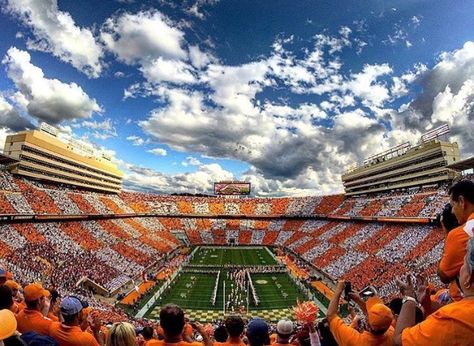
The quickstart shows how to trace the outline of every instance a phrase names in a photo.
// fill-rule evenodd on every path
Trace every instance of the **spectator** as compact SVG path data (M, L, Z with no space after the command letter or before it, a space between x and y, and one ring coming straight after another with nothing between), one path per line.
M142 331L142 335L144 339L144 346L155 346L160 345L160 342L156 339L154 337L154 330L152 327L148 326L145 326Z
M272 346L277 346L286 345L290 344L290 339L294 331L294 327L292 322L288 320L280 320L277 324L276 330L277 334L276 342L273 343Z
M14 303L11 290L8 286L4 285L0 285L0 310L6 309L13 310L14 310ZM16 311L11 311L14 312Z
M0 311L0 346L11 346L22 345L20 346L26 345L19 337L17 330L17 322L13 313L10 310L4 309Z
M49 331L52 321L48 318L44 316L43 312L45 309L49 310L49 302L47 298L49 295L49 291L45 290L39 283L28 284L24 289L24 297L26 305L26 308L20 311L16 316L18 327L18 331L22 333L35 332L41 335L49 335Z
M460 225L448 233L445 242L444 252L438 267L438 275L441 281L445 284L450 283L450 293L453 300L461 300L460 292L455 283L456 278L463 263L465 253L466 245L469 240L473 235L474 229L474 182L465 180L458 182L451 187L449 191L450 199L450 203L452 207L452 211Z
M327 317L330 324L330 329L339 345L393 345L393 329L391 325L393 318L391 310L377 297L372 297L367 301L366 306L368 321L368 326L369 330L361 333L347 325L344 322L337 314L340 298L344 290L345 285L345 281L340 281L337 286L333 297L330 302L327 313Z
M443 209L443 210L440 216L440 223L442 227L446 234L450 232L453 229L459 226L459 224L457 220L455 215L453 214L452 207L450 203L447 203Z
M427 290L422 287L415 288L412 282L411 275L408 275L406 285L402 286L405 296L400 314L397 322L395 334L395 345L429 345L433 346L442 345L471 345L474 338L474 238L470 238L463 264L461 267L459 277L460 287L463 292L463 298L456 302L445 305L429 316L422 322L415 325L415 311L417 304L417 297L420 302L425 298L414 292L423 292L425 295Z
M231 315L226 318L224 324L228 335L226 343L227 346L234 345L245 346L245 344L242 340L244 329L244 322L240 316L236 315Z
M110 331L109 336L107 342L107 346L137 346L136 335L134 327L130 323L124 322L118 322L113 325Z
M318 327L321 343L324 346L336 346L338 345L333 335L330 330L330 328L329 321L325 318L318 323Z
M182 338L185 322L184 311L179 306L172 304L167 304L160 310L160 324L163 330L164 338L164 342L167 344L172 344L175 346L183 346L187 345L200 346L201 344L197 342L193 343L187 343L183 342ZM212 346L212 342L200 323L196 323L191 326L201 335L203 345L208 346Z
M226 342L229 336L225 325L219 325L214 331L213 335L214 337L215 343L214 341L214 346L218 346L217 345L221 346L225 345ZM245 345L244 343L242 346Z
M259 346L270 345L269 330L269 326L264 320L259 318L255 318L249 322L246 333L248 341L249 346Z
M87 304L76 297L68 296L61 301L60 310L63 321L63 323L57 322L52 323L49 330L50 336L57 340L60 346L95 346L104 345L104 337L100 329L101 323L95 323L91 326L94 336L87 332L82 331L80 327L84 315L82 312L83 308L87 306Z

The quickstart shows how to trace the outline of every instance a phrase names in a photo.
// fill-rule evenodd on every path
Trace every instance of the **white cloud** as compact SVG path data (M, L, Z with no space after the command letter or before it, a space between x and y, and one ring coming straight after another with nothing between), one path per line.
M253 100L257 92L261 91L266 82L265 76L268 71L268 66L267 62L262 60L238 66L228 66L213 64L208 67L208 69L201 79L203 82L207 82L214 92L211 96L212 100L230 112L241 113L247 115L255 114Z
M101 122L95 121L83 121L81 125L86 128L93 130L92 134L95 138L104 140L112 137L116 137L117 133L115 128L112 123L111 119L106 119Z
M14 83L20 94L26 109L30 115L50 123L58 123L64 120L70 120L80 118L90 118L94 112L102 112L101 107L97 104L96 100L91 98L84 92L82 88L75 83L66 84L56 79L51 79L45 78L43 71L31 63L29 53L12 47L8 51L2 63L6 65L7 75Z
M178 84L188 84L195 83L196 79L193 74L191 66L181 61L177 60L166 60L161 57L149 63L145 63L140 69L143 74L149 82L154 83L166 82L170 82Z
M363 104L367 106L379 106L390 97L388 88L384 85L376 82L379 77L389 74L393 71L388 64L383 64L379 65L365 65L361 73L353 74L351 80L345 83L345 88L355 96L361 99Z
M4 127L0 127L0 150L2 153L5 145L6 137L9 135L13 134L15 132L13 132L9 129Z
M440 122L449 124L452 130L453 134L461 144L465 152L473 154L474 144L473 146L474 135L472 132L472 125L474 121L474 79L467 79L457 93L453 93L449 86L435 97L433 101L433 113L431 118L434 123Z
M391 96L395 98L398 98L407 94L409 90L408 87L427 70L426 66L422 64L416 64L414 67L414 71L410 71L405 73L401 76L396 76L392 78L393 85L390 89Z
M192 16L194 16L202 20L206 17L207 13L203 8L203 7L216 4L221 0L196 0L193 5L186 9L186 13L187 13Z
M181 162L182 165L186 167L189 166L200 166L202 163L196 158L191 156L187 156L185 160Z
M188 53L181 47L184 43L184 32L176 28L173 22L158 11L142 11L135 14L125 12L106 20L101 31L101 37L107 48L117 56L122 61L128 64L132 64L161 58L166 59L185 59Z
M131 136L126 137L127 140L132 142L133 146L141 146L145 144L145 140L143 138L133 135Z
M387 130L375 117L359 108L344 113L341 109L357 107L362 103L376 110L391 98L388 84L377 79L393 73L388 64L366 65L362 71L346 77L340 74L341 64L335 56L325 57L324 51L338 51L349 44L343 40L351 34L343 27L340 39L320 38L313 51L307 51L303 59L296 59L283 46L292 40L280 39L274 44L274 52L269 58L237 66L227 66L211 62L205 71L200 73L199 83L209 90L206 94L193 90L162 85L155 87L134 87L132 93L143 93L158 97L162 106L151 112L149 118L139 123L145 133L179 151L198 153L205 156L238 159L252 166L245 176L259 184L261 193L273 194L277 191L289 194L312 194L337 190L340 185L340 175L344 168L388 146L392 138L383 136ZM266 87L275 87L280 84L293 87L293 91L322 94L332 92L320 107L312 102L289 106L286 102L256 101L256 95ZM319 125L322 119L332 120L333 125ZM336 115L327 113L337 111Z
M451 130L450 138L458 142L464 156L474 155L474 136L471 128L474 121L474 42L468 41L460 49L440 54L438 63L431 69L425 68L419 79L422 90L408 105L392 118L392 125L406 131L415 130L421 133L445 123L449 123Z
M412 70L396 76L389 64L367 64L360 70L345 74L341 68L344 64L337 55L346 47L352 47L357 54L357 42L349 28L341 28L338 37L316 36L313 49L306 50L298 57L285 47L292 44L293 38L281 38L276 41L270 55L242 65L230 66L214 61L207 64L203 70L193 69L197 89L179 85L145 83L133 85L126 91L133 97L144 95L158 98L160 106L150 113L148 118L138 124L147 135L175 150L217 158L231 158L247 163L251 168L239 178L251 181L260 195L290 194L295 195L319 194L340 191L340 176L346 168L372 155L406 141L415 142L423 130L403 124L408 117L402 113L409 111L414 113L413 122L421 119L411 102L399 111L390 108L390 103L403 96L407 96L413 83L425 80L430 74L425 65L415 65ZM461 83L443 94L436 105L439 119L450 115L456 108L463 114L468 114L470 85ZM269 100L258 95L266 88L304 94L318 94L320 102L294 103L285 97ZM446 71L446 77L453 78L450 60L457 60L456 65L471 56L465 51L442 56L437 71ZM472 115L455 118L465 125ZM189 163L185 160L182 165L189 167Z
M31 28L33 33L34 39L28 40L28 48L34 49L50 53L62 60L71 64L79 70L85 73L90 77L98 77L102 70L102 65L101 60L103 53L101 46L97 43L90 29L80 27L76 25L74 20L69 13L58 10L57 0L44 0L40 1L28 0L7 0L7 4L6 9L12 14L18 16L22 23Z
M420 25L421 21L421 16L413 16L411 19L412 24L416 27Z
M217 62L217 59L208 53L202 52L198 46L190 46L189 49L189 55L192 65L197 68L201 69L205 67L210 63L213 62Z
M17 109L12 105L0 94L0 127L10 129L16 131L24 130L26 128L33 128L33 126L28 120L21 116Z
M147 152L151 153L157 156L165 156L167 155L167 151L165 149L159 148L155 148L147 151Z
M151 169L135 166L124 162L123 167L125 173L124 180L124 184L125 188L144 190L160 193L212 193L213 189L213 182L223 180L233 180L234 176L231 172L224 170L221 166L217 164L201 165L196 172L188 173L181 173L173 175L169 175L158 172Z

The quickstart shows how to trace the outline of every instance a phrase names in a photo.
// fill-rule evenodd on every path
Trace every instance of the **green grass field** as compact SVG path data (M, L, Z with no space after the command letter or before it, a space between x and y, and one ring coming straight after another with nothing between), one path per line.
M303 301L307 299L287 273L252 273L251 277L259 302L257 306L246 283L243 290L239 290L234 296L230 296L231 286L236 285L235 280L231 280L228 276L229 265L239 266L244 265L249 265L261 267L278 264L271 252L264 247L248 248L219 248L203 247L197 249L189 263L161 296L156 303L147 313L144 317L156 318L159 307L167 303L174 303L180 305L188 312L192 312L194 320L208 321L219 314L222 314L224 301L224 284L225 282L226 312L237 311L241 307L247 307L247 298L250 313L264 313L263 317L270 320L280 318L289 314L289 309L295 305L297 300ZM216 281L218 269L221 273L219 280L215 304L210 303ZM198 273L192 272L197 270L203 271Z
M230 248L208 247L200 247L191 260L189 264L200 265L213 265L220 266L228 264L239 265L267 265L278 264L274 258L265 247L247 248Z

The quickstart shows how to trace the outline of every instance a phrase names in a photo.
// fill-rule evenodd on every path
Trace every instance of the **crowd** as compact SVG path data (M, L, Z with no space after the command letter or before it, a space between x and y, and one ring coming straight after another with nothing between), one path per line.
M0 180L0 208L8 213L69 214L100 214L157 213L166 215L193 214L212 216L223 215L294 216L306 217L316 215L349 216L354 217L367 216L434 217L439 209L448 201L444 186L430 189L412 189L403 191L379 193L377 196L345 197L341 195L283 198L252 198L232 199L198 196L167 196L133 192L123 192L118 195L109 195L37 182L11 176L3 171Z
M465 248L474 227L474 193L465 179L447 194L436 191L411 192L407 194L393 194L378 204L367 198L341 199L339 195L319 197L319 203L327 198L332 209L316 203L316 198L255 200L254 207L255 212L264 210L270 215L286 213L290 208L294 214L298 206L305 210L340 213L344 215L358 215L370 209L380 215L388 214L406 217L431 213L444 204L449 196L453 207L442 219L444 226L449 215L454 214L458 222L470 228L471 233L459 227L448 233L453 226L445 227L445 233L432 225L410 225L329 221L323 220L285 220L230 222L223 219L203 219L185 222L170 218L140 218L58 223L14 224L0 226L0 265L9 269L18 283L25 288L30 282L42 282L64 296L74 294L94 302L90 291L83 289L79 283L83 278L87 278L111 292L117 290L156 262L163 255L180 245L170 230L183 229L188 235L191 243L226 244L232 238L243 244L277 245L290 249L303 260L312 263L334 279L350 280L354 288L359 290L370 284L376 288L380 297L386 299L396 298L400 290L400 283L395 279L411 271L430 279L434 288L450 283L449 295L455 302L463 300L463 283L469 292L470 271L465 269L464 282L452 283L460 273L460 268L470 267L469 261L464 263ZM0 202L18 211L76 213L84 208L100 213L123 212L130 209L131 198L127 200L121 196L108 198L98 194L67 191L68 198L61 199L66 192L46 185L30 184L22 180L15 179L2 185L11 190L1 195ZM186 197L183 205L176 202L177 197L143 199L154 210L180 210L197 205L206 205L210 214L225 213L236 215L242 211L243 204L204 197ZM102 314L123 318L120 311L96 302ZM10 184L15 184L21 192L14 191ZM404 289L414 284L410 278ZM246 209L253 203L246 201ZM430 311L422 311L428 316ZM338 334L335 339L344 337ZM333 324L330 317L329 326Z
M5 224L0 226L2 253L0 257L0 261L14 266L22 284L31 280L40 280L45 282L49 285L60 287L72 292L78 290L77 284L82 278L86 278L108 291L113 292L141 273L144 269L162 258L163 254L171 251L178 244L161 237L167 232L162 230L155 232L151 228L147 235L142 237L140 232L136 231L128 233L112 221L104 223L111 227L102 227L102 221L64 222L58 222L27 224ZM137 219L132 221L140 225L141 220Z

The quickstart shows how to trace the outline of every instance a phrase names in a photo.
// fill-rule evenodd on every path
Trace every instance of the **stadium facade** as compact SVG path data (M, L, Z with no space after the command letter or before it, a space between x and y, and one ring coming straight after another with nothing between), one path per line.
M111 161L106 155L95 155L89 148L81 147L79 142L75 143L71 141L67 143L57 138L54 131L30 130L7 136L4 148L4 154L18 161L8 166L11 173L35 179L56 183L60 183L108 193L119 193L122 187L123 174Z
M349 171L342 175L342 179L346 194L348 196L358 195L424 186L431 185L435 185L451 181L459 174L447 166L459 161L460 159L460 151L457 143L453 143L442 141L438 139L433 139L431 141L412 147L407 143L370 158L365 161L363 165Z

